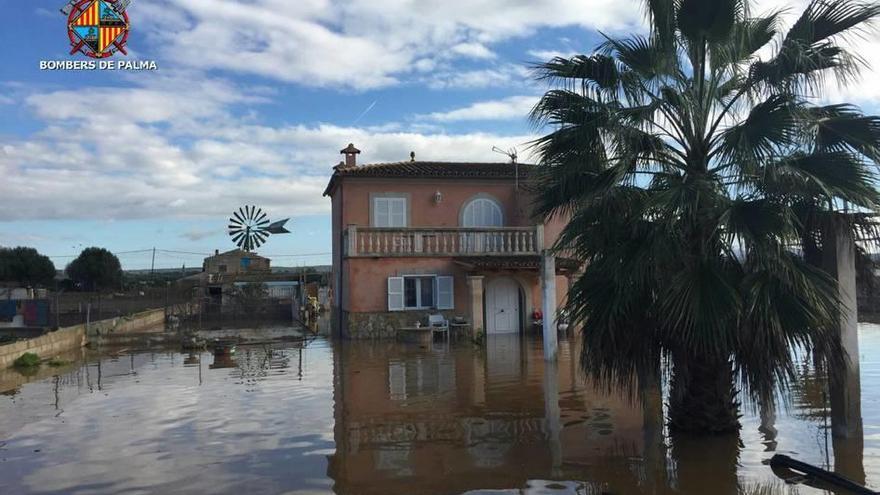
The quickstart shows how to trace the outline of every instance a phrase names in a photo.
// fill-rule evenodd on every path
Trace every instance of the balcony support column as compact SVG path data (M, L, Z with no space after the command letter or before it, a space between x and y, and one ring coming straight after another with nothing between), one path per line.
M831 427L833 436L845 438L861 438L863 434L861 407L861 398L857 306L855 255L855 243L848 229L837 224L826 228L823 237L823 262L825 270L837 280L837 289L841 304L839 315L840 342L847 355L847 360L843 368L830 370Z
M543 313L543 339L544 357L545 361L555 361L557 356L557 349L556 292L556 281L555 256L547 250L543 250L541 258L542 311Z
M358 253L358 235L357 230L358 230L356 225L348 225L346 229L347 245L347 249L345 254L350 257L356 256Z
M469 321L471 322L471 330L473 339L481 338L485 331L484 322L483 294L484 276L467 276Z

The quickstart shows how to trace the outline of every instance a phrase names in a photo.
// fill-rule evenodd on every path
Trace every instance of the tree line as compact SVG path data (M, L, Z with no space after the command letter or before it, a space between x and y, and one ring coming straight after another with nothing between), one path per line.
M15 284L19 286L53 288L58 285L56 278L57 270L50 258L40 253L34 248L20 246L12 248L0 247L0 282ZM122 282L122 271L119 259L111 252L103 248L90 247L85 249L72 261L66 266L64 271L77 289L92 291L107 291L120 286Z

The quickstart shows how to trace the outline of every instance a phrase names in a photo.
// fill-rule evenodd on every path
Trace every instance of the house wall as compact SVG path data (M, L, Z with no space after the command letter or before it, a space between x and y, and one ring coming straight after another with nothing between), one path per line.
M506 181L471 179L371 179L359 178L343 180L345 186L342 225L371 226L371 206L370 195L378 193L404 193L410 195L409 227L459 227L461 210L469 199L481 194L490 196L498 201L502 206L505 226L525 226L534 225L529 216L531 197L521 189L515 189L513 181ZM434 196L437 191L441 192L443 199L438 205L434 201Z
M347 258L345 262L345 279L351 281L347 289L352 296L341 309L346 312L347 324L340 329L346 338L393 338L400 327L413 326L416 321L424 321L426 314L439 312L429 309L388 311L387 282L388 277L409 275L440 275L453 277L454 309L441 311L448 316L466 316L468 312L469 289L467 282L468 272L450 258ZM527 323L533 310L541 308L542 294L538 271L500 271L480 274L484 277L484 289L494 278L509 277L518 282L524 293L523 313ZM567 294L567 277L557 276L557 305L562 305Z
M343 327L343 306L348 306L343 302L346 294L343 288L343 260L342 255L343 251L342 220L345 185L340 183L331 199L331 241L332 265L330 281L331 295L331 330L334 335L340 335Z
M468 272L450 258L405 257L401 258L343 258L343 232L347 226L369 227L371 223L371 197L377 194L405 194L408 198L408 227L459 227L462 209L472 198L488 196L498 201L502 208L504 226L531 226L537 223L531 214L532 196L510 180L448 179L404 179L342 178L332 197L333 302L334 320L338 333L351 338L394 337L394 328L410 326L429 310L387 312L387 277L419 274L450 275L454 277L454 308L449 315L467 315L469 293L467 283ZM541 285L537 271L477 274L485 276L484 288L493 277L511 276L519 282L525 294L524 311L527 317L536 309L541 307ZM563 218L555 218L545 224L544 243L549 247L555 242L565 224ZM557 280L557 306L562 305L567 295L568 281L561 275ZM443 196L439 205L433 199L438 190Z

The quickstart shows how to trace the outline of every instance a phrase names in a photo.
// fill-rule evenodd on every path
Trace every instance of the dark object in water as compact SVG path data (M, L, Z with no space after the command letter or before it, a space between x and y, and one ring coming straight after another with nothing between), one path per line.
M842 489L848 492L861 495L878 495L879 492L874 491L842 476L836 473L831 472L781 454L776 454L770 460L770 466L779 477L785 480L801 477L806 479L806 483L812 485L814 480L820 482L819 488L823 488Z
M234 354L236 350L237 340L231 339L214 339L211 343L211 347L215 355Z
M181 340L181 348L184 350L200 350L206 347L205 341L193 336L194 337L186 337Z

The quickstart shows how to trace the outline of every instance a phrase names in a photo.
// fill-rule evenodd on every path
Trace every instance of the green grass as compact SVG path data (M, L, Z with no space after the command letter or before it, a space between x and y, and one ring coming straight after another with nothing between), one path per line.
M61 358L58 357L54 357L47 361L48 365L52 367L58 367L65 366L72 363L70 362L72 361L65 360Z
M13 366L17 368L31 368L39 366L41 364L41 360L37 354L28 352L22 355L13 362Z

